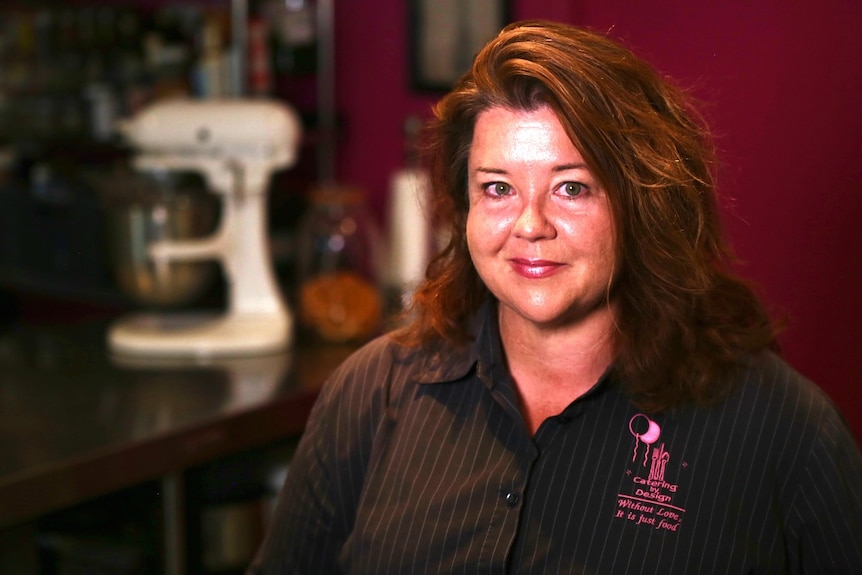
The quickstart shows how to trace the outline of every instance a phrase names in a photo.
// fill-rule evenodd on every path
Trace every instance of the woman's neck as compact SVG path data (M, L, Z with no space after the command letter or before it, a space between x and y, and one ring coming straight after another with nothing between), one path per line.
M501 339L509 370L521 401L521 409L530 431L534 434L545 418L558 414L573 401L591 389L613 361L615 328L612 308L603 308L576 324L550 328L543 328L505 311L498 312Z

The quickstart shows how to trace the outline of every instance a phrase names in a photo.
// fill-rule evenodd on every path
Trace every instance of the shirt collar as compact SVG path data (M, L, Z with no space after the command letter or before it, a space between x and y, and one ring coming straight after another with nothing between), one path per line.
M470 342L462 346L443 345L434 351L421 352L423 357L414 380L418 384L450 383L463 379L475 370L477 377L490 389L498 387L505 393L510 391L511 383L502 348L502 342L499 331L496 300L488 298L479 309L473 319L471 329L473 337ZM581 397L586 399L594 396L609 386L618 386L612 364L599 379L596 384Z
M493 357L502 358L501 346L496 321L495 306L489 298L480 308L471 322L471 341L461 346L444 344L435 349L422 353L421 366L414 378L414 382L422 384L447 383L462 379L476 369L481 379L488 382L489 378L482 374L490 374L490 366L494 364Z

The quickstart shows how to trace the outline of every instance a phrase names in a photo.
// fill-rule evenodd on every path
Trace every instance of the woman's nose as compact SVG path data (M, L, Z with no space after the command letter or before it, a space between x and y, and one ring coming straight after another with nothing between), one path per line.
M532 240L548 238L555 236L555 229L546 211L547 207L543 202L537 199L531 199L525 202L515 222L513 233L519 237Z

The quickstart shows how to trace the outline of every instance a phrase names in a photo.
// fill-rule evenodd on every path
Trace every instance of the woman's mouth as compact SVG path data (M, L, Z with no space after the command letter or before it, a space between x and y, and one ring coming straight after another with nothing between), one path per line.
M564 266L561 263L547 260L538 260L518 258L511 258L510 262L515 272L524 277L532 279L539 279L551 276Z

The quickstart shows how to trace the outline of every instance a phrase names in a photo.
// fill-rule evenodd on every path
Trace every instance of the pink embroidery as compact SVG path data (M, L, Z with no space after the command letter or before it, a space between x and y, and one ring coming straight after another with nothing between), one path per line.
M651 420L645 414L637 414L630 420L629 429L636 439L632 460L634 462L637 452L638 446L638 442L642 441L646 444L644 456L644 465L646 465L648 460L649 445L657 441L661 434L661 430L657 423ZM643 429L643 432L638 430Z
M666 464L670 457L669 453L666 452L664 443L662 443L659 448L653 448L652 463L649 475L649 480L663 482L664 480L665 470Z
M647 525L655 529L676 532L685 513L685 509L673 503L678 492L679 486L666 478L671 455L667 450L664 442L654 446L662 436L662 428L645 414L637 414L629 421L629 429L635 440L631 459L626 470L626 477L623 481L623 488L618 495L617 518L623 518L638 525ZM642 460L638 461L638 453L642 443L644 451ZM683 461L680 467L686 470L687 466Z

